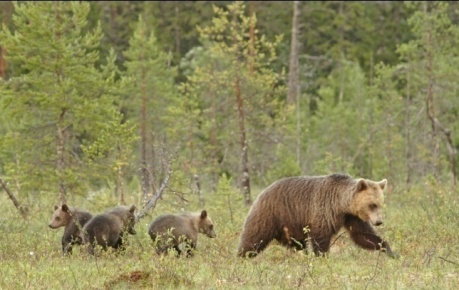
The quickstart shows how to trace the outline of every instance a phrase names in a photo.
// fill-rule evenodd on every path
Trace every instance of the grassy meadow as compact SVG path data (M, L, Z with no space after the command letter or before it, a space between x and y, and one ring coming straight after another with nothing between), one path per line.
M218 237L212 240L200 234L196 253L193 258L177 258L173 256L157 256L152 247L147 231L148 226L155 216L167 212L176 212L184 208L190 211L200 210L193 196L189 197L190 203L185 205L172 194L166 193L153 211L136 225L137 235L129 237L126 252L121 254L105 253L98 257L90 257L79 247L74 247L74 255L63 258L61 250L61 239L64 229L52 230L47 226L53 211L54 200L44 197L30 202L29 219L24 221L2 190L0 197L0 289L459 289L459 191L427 180L407 190L401 187L390 190L386 193L385 224L377 230L401 256L398 260L388 258L383 253L363 251L352 244L347 234L340 235L333 245L329 256L325 258L301 253L290 252L274 243L255 259L243 259L236 257L239 234L249 208L242 207L242 200L236 190L228 194L215 193L206 197L206 209L213 220ZM76 198L68 204L97 214L116 205L116 198L107 192L101 192L102 198ZM134 198L128 202L136 203ZM261 191L255 190L254 196Z

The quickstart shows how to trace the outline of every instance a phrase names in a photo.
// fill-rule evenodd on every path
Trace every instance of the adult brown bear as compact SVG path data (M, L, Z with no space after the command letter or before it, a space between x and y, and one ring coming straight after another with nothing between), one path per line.
M332 237L344 226L355 243L361 247L370 250L382 250L392 257L398 256L391 249L388 243L380 238L372 227L382 225L383 191L387 183L387 179L377 182L366 179L355 179L347 175L335 174L326 176L308 176L284 178L274 183L261 193L252 206L243 227L237 255L253 257L265 249L272 240L276 240L287 247L291 247L301 250L307 250L309 240L315 254L328 253Z

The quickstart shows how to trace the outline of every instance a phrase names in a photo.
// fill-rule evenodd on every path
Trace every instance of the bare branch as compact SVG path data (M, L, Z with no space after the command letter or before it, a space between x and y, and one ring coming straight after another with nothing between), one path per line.
M19 211L23 218L26 219L27 217L27 208L20 204L14 195L10 190L5 182L0 178L0 185L7 193L9 197L12 201L15 206Z
M137 221L144 217L148 211L156 206L157 200L161 198L164 190L166 187L172 174L172 170L171 168L170 161L166 162L167 174L159 189L156 193L146 204L142 210L138 213L136 217L136 221Z
M439 256L438 258L442 260L452 264L456 266L459 266L459 264L450 260L444 258Z

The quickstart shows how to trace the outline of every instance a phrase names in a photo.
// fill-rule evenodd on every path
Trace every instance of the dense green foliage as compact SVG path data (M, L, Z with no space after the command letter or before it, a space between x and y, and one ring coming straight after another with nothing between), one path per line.
M258 288L269 285L275 288L332 287L428 288L435 280L441 289L457 286L457 237L458 211L456 182L459 165L456 152L459 148L459 103L457 99L459 70L459 19L457 2L321 1L299 2L299 26L299 100L286 104L293 8L292 2L168 1L0 2L2 28L0 32L0 175L20 203L30 208L29 221L18 221L19 215L0 187L1 201L2 259L0 288L102 288L109 283L129 283L121 278L135 270L146 274L136 286L180 288ZM370 255L338 240L332 260L289 254L277 247L253 261L240 261L234 257L238 234L248 208L243 205L244 197L237 191L251 190L252 199L267 185L284 176L328 174L341 171L357 177L389 181L386 236L402 255L401 261L390 261L376 253ZM89 260L84 254L61 260L57 233L44 228L54 203L64 202L98 213L119 203L135 203L140 208L159 189L171 165L172 176L158 204L158 213L200 209L204 205L221 229L217 241L201 239L197 258L182 261L154 256L144 231L147 223L143 219L128 255Z
M2 106L0 174L25 196L34 195L44 191L83 195L89 188L119 187L123 181L134 191L145 181L142 192L158 187L164 175L162 150L167 148L176 158L176 182L189 185L197 173L205 190L213 190L223 172L232 178L234 186L240 186L244 166L254 185L265 185L278 178L289 175L330 173L338 171L373 178L388 177L393 185L410 184L426 174L449 182L457 147L458 110L455 100L457 15L453 13L456 3L328 2L300 3L299 99L294 108L285 104L292 8L291 3L271 2L249 2L247 7L241 3L116 2L20 4L5 2L2 17L4 24L1 45L7 63L0 98ZM105 139L107 147L123 143L127 148L99 152L99 159L87 158L84 147L95 143L108 123L120 127L126 120L130 125L125 130L139 129L138 138L119 132L118 141ZM429 110L442 126L432 127ZM108 167L107 159L116 164L104 171L95 162ZM118 119L115 110L124 116L118 125L112 122ZM447 138L442 129L449 130L451 143L444 142ZM242 153L247 154L245 165L240 162ZM430 30L431 38L427 44L426 36ZM119 173L120 161L125 168ZM428 103L427 90L432 92Z

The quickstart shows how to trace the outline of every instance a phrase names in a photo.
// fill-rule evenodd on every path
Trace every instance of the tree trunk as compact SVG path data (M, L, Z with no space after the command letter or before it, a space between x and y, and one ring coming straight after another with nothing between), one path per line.
M435 113L434 102L434 77L433 58L433 54L431 46L431 33L430 28L426 34L427 60L428 82L428 87L427 91L426 102L427 114L432 126L432 136L431 141L433 145L433 156L434 176L436 177L438 174L438 162L435 161L439 159L438 157L439 151L438 147L438 143L436 139L436 130L438 129L444 134L446 141L446 145L449 157L450 168L452 179L452 184L455 188L456 184L456 170L455 159L456 151L452 139L452 135L451 131L443 126L437 118Z
M179 56L181 55L181 39L180 22L179 24L180 16L180 5L184 4L179 2L181 1L176 1L175 4L175 14L174 33L175 47L176 55Z
M148 199L148 194L150 190L150 184L148 168L147 151L147 135L146 131L147 121L147 100L146 77L145 68L142 68L141 77L141 96L142 100L141 109L141 122L140 126L141 148L141 188L144 202Z
M0 6L2 13L2 21L5 26L8 26L11 20L12 12L13 8L12 3L11 1L0 2ZM6 71L7 67L6 56L6 49L0 46L0 78L4 79L5 81L6 77Z
M59 179L58 184L59 197L62 203L67 203L66 196L66 187L64 177L66 165L65 162L65 158L66 132L67 127L65 126L64 122L67 109L62 107L57 123L56 149L57 153L57 161L56 165L57 173ZM55 13L56 23L61 23L60 12L60 2L56 0L55 5ZM56 82L60 84L62 77L62 69L58 64L56 71ZM55 39L59 40L61 37L62 31L56 31ZM60 60L60 56L58 54L56 58L56 63L59 64Z
M119 203L120 205L124 205L126 204L125 200L124 191L124 186L123 175L122 166L120 165L118 169L118 174L119 192Z
M156 137L154 133L155 132L152 132L151 149L151 155L150 168L148 177L150 181L150 194L154 195L156 192L157 170L157 167L155 163L156 161L156 152L155 143Z
M199 175L195 174L194 176L194 180L196 185L198 197L200 207L203 208L204 208L205 204L205 201L202 195L201 184L200 185Z
M234 86L237 104L239 126L240 132L241 158L241 172L242 170L241 188L244 199L244 203L248 206L252 203L251 199L250 190L250 180L248 162L248 146L246 137L245 122L243 98L241 92L240 86L239 65L239 58L238 60L239 49L236 38L234 39L235 43L235 60L234 58L235 67L234 74L235 72Z
M340 72L340 83L339 100L339 104L341 104L343 100L344 96L344 91L345 73L344 68L345 70L345 62L344 41L344 29L340 25L338 29L339 35L339 47L341 59L339 62ZM339 4L339 16L340 18L344 18L344 1L340 1ZM342 154L340 158L343 158Z
M66 196L66 189L64 177L65 165L65 154L66 132L66 128L63 127L63 123L65 112L65 108L61 114L58 124L57 129L57 162L56 167L58 175L59 180L58 181L58 188L60 201L63 203L67 203Z
M367 171L365 175L370 176L374 175L373 174L373 155L371 151L370 146L366 145L366 150L368 157L368 167ZM373 51L371 51L370 56L370 87L373 88L374 86L374 56ZM374 123L375 125L374 118L374 111L373 106L371 106L370 119L370 128L373 128ZM375 135L374 129L370 130L370 136L371 140L374 140L374 133Z
M406 168L407 172L406 179L406 183L409 189L411 182L411 158L412 154L411 141L411 136L410 124L411 120L410 116L411 98L411 67L409 67L407 73L407 88L405 106L405 148Z
M255 48L255 30L254 9L254 5L253 1L249 1L250 24L249 29L249 40L250 38L249 47L249 71L251 76L253 76L254 72L254 68Z
M287 104L295 104L297 100L299 91L298 75L299 65L299 46L298 42L299 26L299 21L298 23L299 15L299 1L293 1L293 10L292 27L291 46L289 66L289 74L287 100Z
M7 65L5 57L6 55L6 49L0 46L0 79L1 77L4 81L6 78L6 71Z
M248 149L246 136L245 125L245 120L243 104L243 100L240 89L240 81L238 71L238 67L236 67L235 74L235 91L236 95L238 112L238 116L240 131L241 157L241 164L242 176L241 187L244 198L245 205L251 205L250 179L249 173L248 162Z
M297 125L296 123L297 130L296 151L296 156L298 167L299 165L301 169L301 121L300 100L299 96L300 92L299 77L299 45L298 41L299 29L299 21L298 21L300 14L299 5L300 1L294 1L293 4L292 32L291 41L291 46L289 68L288 90L287 95L287 104L296 104Z

